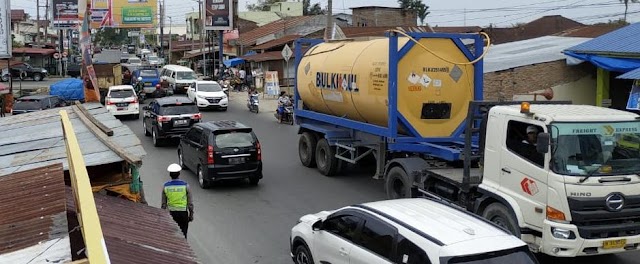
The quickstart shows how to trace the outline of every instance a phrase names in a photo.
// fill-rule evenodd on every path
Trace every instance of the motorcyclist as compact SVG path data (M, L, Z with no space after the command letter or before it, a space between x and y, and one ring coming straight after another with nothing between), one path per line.
M284 114L283 116L285 106L290 104L291 102L289 96L287 96L285 91L281 91L278 100L278 106L277 111L279 118L279 120L280 124L283 120Z
M162 76L161 78L160 85L161 90L163 90L164 94L167 95L172 94L169 92L170 88L170 84L167 77L166 76Z
M144 83L142 82L143 78L142 77L138 77L137 80L136 85L135 83L134 89L136 93L138 96L142 96L143 91L144 87Z

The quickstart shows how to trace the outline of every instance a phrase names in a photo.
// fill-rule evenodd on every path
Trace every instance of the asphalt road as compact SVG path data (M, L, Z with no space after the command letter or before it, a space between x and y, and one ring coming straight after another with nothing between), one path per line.
M361 168L355 168L348 171L348 175L329 178L323 176L314 169L308 169L300 164L297 153L297 135L295 126L281 125L276 122L271 109L265 109L259 114L250 113L242 103L232 103L227 112L203 112L204 121L225 119L238 121L253 127L263 147L264 177L257 187L252 187L243 182L234 182L219 184L208 190L203 190L198 186L196 177L191 171L184 171L181 177L191 185L195 202L195 219L191 224L189 230L189 242L202 263L248 264L253 263L266 263L270 264L291 263L288 240L291 228L300 216L324 210L336 209L351 204L380 200L385 198L382 182L371 179L372 170ZM166 168L170 163L177 162L176 144L158 148L153 147L151 139L143 134L141 120L122 120L139 136L147 153L141 171L146 197L150 205L159 207L162 184L169 179ZM630 263L639 263L640 253L572 259L559 259L540 256L541 263L557 264L564 263Z

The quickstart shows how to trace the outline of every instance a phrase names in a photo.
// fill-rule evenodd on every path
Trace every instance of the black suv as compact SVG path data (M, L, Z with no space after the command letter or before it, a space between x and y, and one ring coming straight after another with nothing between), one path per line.
M180 137L195 124L201 121L202 116L194 102L185 97L165 97L156 99L150 102L148 106L143 107L144 112L143 125L145 136L152 136L154 145L157 147L161 145L165 139L176 138Z
M10 67L10 72L3 71L2 76L2 81L9 81L10 76L13 78L19 78L21 81L27 78L31 78L35 81L41 81L48 76L48 71L42 68L33 67L26 63L20 63Z
M262 176L262 157L261 146L252 128L234 121L213 121L196 124L181 138L178 150L178 159L182 167L190 169L197 174L199 183L202 188L208 188L213 181L236 179L248 179L252 185L257 185Z
M61 107L66 105L64 101L57 96L53 95L33 95L31 96L25 96L17 99L13 107L12 111L12 115L32 112L54 108Z

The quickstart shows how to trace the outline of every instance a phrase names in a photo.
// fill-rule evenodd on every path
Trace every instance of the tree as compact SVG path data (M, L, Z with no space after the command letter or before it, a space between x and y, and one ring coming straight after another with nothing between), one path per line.
M421 0L398 0L398 2L402 11L404 16L406 11L411 11L416 12L417 15L420 20L421 24L424 24L424 19L425 21L426 17L430 12L428 11L429 7L429 6L425 5ZM640 1L640 0L633 0L636 1Z
M286 0L257 0L259 1L255 4L247 4L247 10L252 11L269 11L271 5L275 3L282 2L286 2Z
M311 4L310 0L303 0L303 15L320 15L325 14L325 11L327 11L323 9L319 3L316 3L312 5Z
M101 28L97 30L95 36L94 34L95 41L98 45L102 46L121 45L129 42L131 40L128 36L129 29L125 29L107 28Z
M624 15L624 19L623 19L626 23L627 19L627 15L628 11L629 3L640 3L640 0L620 0L620 2L624 3L625 7Z

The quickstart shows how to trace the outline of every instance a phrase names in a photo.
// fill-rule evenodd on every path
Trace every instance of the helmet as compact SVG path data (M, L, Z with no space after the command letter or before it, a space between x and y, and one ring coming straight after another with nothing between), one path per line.
M167 80L167 77L166 76L162 76L161 79L163 80Z
M170 164L167 169L168 172L173 173L180 172L182 169L180 165L173 163L174 164Z
M138 81L142 81L144 79L142 77L138 77L137 79Z

